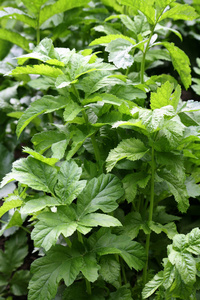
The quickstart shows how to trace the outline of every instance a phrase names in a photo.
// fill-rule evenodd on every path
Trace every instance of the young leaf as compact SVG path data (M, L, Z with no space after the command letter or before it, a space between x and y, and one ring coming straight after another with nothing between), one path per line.
M153 279L146 284L145 285L144 290L143 288L142 295L143 299L147 299L148 298L162 285L163 281L163 271L161 271L153 277Z
M177 47L172 43L166 42L162 42L163 46L169 51L172 61L174 68L178 73L179 74L183 84L187 90L190 85L191 85L191 74L190 61L188 57L182 50Z
M121 186L119 179L115 176L110 174L103 174L97 178L93 178L87 185L80 195L78 196L77 207L77 213L79 216L79 218L87 214L95 211L99 209L106 213L106 212L110 212L117 208L118 204L115 202L123 195L124 191Z
M138 139L133 138L131 139L123 140L117 147L110 151L110 152L106 160L107 164L107 172L110 172L116 164L119 161L125 158L130 159L128 160L134 161L140 159L146 154L148 150L145 146L142 141Z
M31 43L32 42L27 40L27 39L17 32L13 32L9 30L2 28L0 28L0 39L2 39L13 43L17 45L23 49L28 52L30 51L29 48L29 43Z
M176 88L174 93L172 95L173 88L173 84L172 84L168 81L167 81L159 88L158 88L156 93L151 93L150 104L151 102L151 108L154 109L158 109L165 106L170 105L172 105L176 111L178 103L180 99L181 93L181 89L179 85Z
M23 152L30 154L31 156L38 160L51 166L55 166L55 165L58 161L58 159L56 158L47 158L44 156L40 154L36 151L35 151L28 147L23 147Z
M20 207L22 205L23 201L19 199L15 200L8 201L3 203L3 205L1 205L0 210L0 217L1 217L7 212L11 209L18 207Z
M101 38L96 39L90 43L90 46L94 46L99 45L109 44L109 43L118 39L122 39L126 41L130 42L130 44L134 45L136 44L134 40L134 39L131 38L123 35L121 34L117 35L119 34L110 34L110 35L99 37Z
M48 95L50 96L45 96L40 99L39 99L32 103L24 113L20 119L19 119L16 132L19 137L21 133L26 126L36 117L43 113L49 113L58 110L67 106L68 104L68 99L62 96L60 96L56 97Z
M57 176L58 180L57 185L56 183L55 189L56 195L60 198L60 202L64 204L71 204L72 201L81 193L84 188L86 184L86 180L79 180L81 176L83 170L79 167L77 165L74 161L66 161L64 162L63 162Z

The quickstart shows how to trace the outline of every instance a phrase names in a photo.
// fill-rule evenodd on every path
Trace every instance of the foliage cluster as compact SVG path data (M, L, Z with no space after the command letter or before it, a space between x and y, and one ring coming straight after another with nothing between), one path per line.
M177 39L181 41L189 36L198 42L199 36L196 30L199 26L199 3L195 0L189 3L173 0L33 0L0 0L0 71L1 75L0 100L0 110L1 195L4 199L0 211L2 225L0 233L6 240L4 247L0 252L0 299L13 299L13 295L22 297L28 291L28 300L75 299L83 300L180 299L197 299L200 295L200 224L199 220L200 172L200 105L198 101L181 99L182 92L190 88L192 83L193 94L199 95L199 58L195 57L192 69L188 55L176 43ZM28 254L27 234L34 244L34 251L39 254L31 266L31 270L24 270L23 263Z

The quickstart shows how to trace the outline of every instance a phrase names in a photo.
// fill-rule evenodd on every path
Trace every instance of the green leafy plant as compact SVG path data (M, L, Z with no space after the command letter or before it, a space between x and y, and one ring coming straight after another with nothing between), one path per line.
M2 180L1 187L6 188L7 184L14 186L0 208L0 216L4 216L1 234L13 226L28 230L40 257L32 263L28 299L72 299L111 300L148 299L156 292L155 299L197 299L199 287L198 279L199 257L199 221L189 226L188 218L200 195L199 178L200 104L192 100L182 102L181 97L181 83L186 90L191 84L191 74L190 61L185 52L167 40L167 32L171 32L182 39L181 33L176 29L168 26L168 20L193 20L199 16L191 6L171 0L154 1L104 0L100 3L84 1L60 1L29 3L24 0L20 12L14 7L3 6L1 17L6 22L12 17L34 29L31 34L35 47L31 50L12 40L29 53L21 53L16 57L17 63L6 68L5 75L17 82L22 79L23 89L27 86L37 97L29 99L26 109L20 105L8 112L8 116L17 118L16 133L19 140L27 135L32 141L23 147L23 156L12 164L12 170ZM83 49L73 49L57 41L67 36L69 29L61 36L62 18L70 10L74 16L83 16L84 12L79 10L79 6L96 15L87 22L84 18L84 26L88 25L94 37L92 42L88 39L83 41ZM170 66L170 61L176 71L176 79L170 74L160 74L160 66ZM48 29L52 28L52 22L59 25L50 38ZM28 228L23 223L27 217L29 222ZM82 28L77 18L74 23ZM185 223L185 231L180 228Z

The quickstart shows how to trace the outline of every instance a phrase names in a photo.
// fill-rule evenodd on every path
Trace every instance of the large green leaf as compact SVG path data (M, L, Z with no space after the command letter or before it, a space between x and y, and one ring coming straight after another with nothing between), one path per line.
M164 12L160 18L159 21L161 21L167 18L171 18L174 20L192 20L196 18L198 18L198 14L196 13L194 8L190 5L188 4L184 4L176 3L172 5L172 8Z
M84 6L90 1L88 0L75 0L77 1L71 0L66 1L64 0L59 0L54 3L43 7L40 12L39 24L41 25L42 24L51 17L56 14L61 13L74 8Z
M94 265L93 257L91 254L91 262L88 266L88 257L88 255L85 262L84 256L82 252L80 253L78 249L72 249L59 245L57 245L48 252L47 256L40 258L34 261L31 269L33 273L33 276L29 284L29 300L50 300L55 297L59 283L63 278L66 285L68 286L72 284L83 267L84 272L87 265L89 270L93 269L88 279L89 280L93 281L97 279L97 265Z
M20 182L21 183L25 184L34 189L39 190L50 193L53 192L54 187L57 180L57 172L56 168L55 168L35 159L36 158L29 157L27 158L23 158L18 160L13 163L13 167L11 173L8 173L4 178L1 184L1 186L2 186L9 182L9 181L16 180Z
M65 141L67 138L65 134L56 130L51 130L49 131L43 131L38 133L33 136L32 140L31 140L36 150L37 151L41 153L45 151L51 147L55 144L61 141Z
M93 178L87 185L80 195L78 196L77 209L77 214L81 217L87 214L95 211L99 209L105 212L110 212L117 208L118 204L115 202L123 195L124 191L118 178L111 174L103 174L97 178Z
M131 139L123 140L117 147L110 151L110 152L106 160L107 164L107 171L110 172L116 164L119 161L125 158L130 159L128 160L134 161L140 159L146 154L148 150L145 146L142 141L138 139L133 138Z
M29 48L29 43L31 43L32 42L27 40L27 39L17 32L15 32L2 28L0 28L0 39L8 41L15 44L23 49L28 52L30 51Z
M191 74L190 61L187 55L181 49L177 47L172 43L166 42L162 42L163 46L169 51L172 61L174 68L178 73L180 76L181 80L183 84L186 89L191 85Z
M148 298L162 285L163 281L163 271L161 271L153 277L153 279L146 284L145 285L144 290L143 288L142 295L143 299L147 299Z
M57 176L58 180L58 181L55 187L55 191L57 195L60 199L62 204L69 204L81 193L84 188L86 184L86 180L79 180L81 176L83 170L79 167L77 165L74 161L65 161L67 162L63 162Z
M62 96L60 96L56 97L48 95L50 96L45 96L40 99L37 100L31 104L21 117L18 122L17 129L16 131L18 136L19 136L25 127L36 117L43 113L49 113L60 109L66 107L68 103L68 99Z
M39 64L41 65L34 65L32 66L28 65L24 67L17 67L8 74L13 76L17 75L28 74L35 74L47 76L51 77L56 78L60 75L64 74L63 73L61 70L61 69L51 66L43 64ZM0 36L1 38L1 34Z
M21 213L24 214L30 214L41 210L47 207L55 206L57 205L61 205L61 204L58 199L46 195L36 198L31 198L31 200L27 201L23 207L22 206Z
M93 234L89 239L89 243L92 251L95 251L98 255L103 256L109 254L118 254L123 258L130 268L133 268L137 270L141 270L143 268L145 261L145 253L144 249L140 243L133 241L128 237L124 235L119 236L112 234L111 234L110 230L105 229L100 229L97 233Z

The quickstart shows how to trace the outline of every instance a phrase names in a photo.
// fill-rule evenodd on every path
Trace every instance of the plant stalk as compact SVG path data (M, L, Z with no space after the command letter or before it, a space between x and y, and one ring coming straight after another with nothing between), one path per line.
M149 213L149 217L148 219L149 223L151 222L153 217L154 201L154 194L155 170L155 166L154 149L154 145L152 148L151 169L151 187L150 200ZM147 235L146 242L145 250L146 254L146 263L143 272L143 284L145 285L147 281L148 263L149 256L150 238L151 233L150 233Z
M36 34L36 38L37 46L40 42L40 12L39 10L37 20Z

